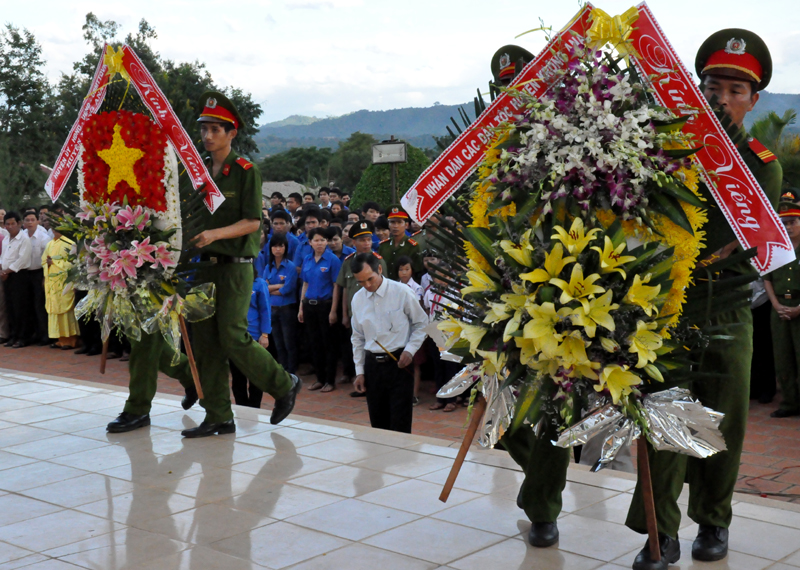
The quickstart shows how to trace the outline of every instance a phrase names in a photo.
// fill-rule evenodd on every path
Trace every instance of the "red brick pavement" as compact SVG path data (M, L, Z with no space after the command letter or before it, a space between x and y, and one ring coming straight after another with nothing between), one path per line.
M751 402L748 427L737 488L741 490L796 495L787 497L771 494L771 498L800 503L800 417L781 419L770 418L769 413L777 408L777 401L766 405ZM58 351L43 347L30 347L22 349L11 349L0 346L0 367L22 371L111 384L127 387L128 379L127 363L109 359L105 376L99 373L99 358L76 355L71 351ZM350 385L339 385L336 391L329 393L303 391L296 405L296 412L306 416L361 425L369 425L365 399L348 397L352 389ZM466 418L466 408L460 408L451 413L428 410L428 406L435 401L432 382L423 382L420 395L421 403L414 410L413 433L454 441L461 441ZM158 391L181 395L184 391L178 382L160 374ZM313 383L313 377L302 376L306 388ZM264 405L270 408L272 400L266 395Z

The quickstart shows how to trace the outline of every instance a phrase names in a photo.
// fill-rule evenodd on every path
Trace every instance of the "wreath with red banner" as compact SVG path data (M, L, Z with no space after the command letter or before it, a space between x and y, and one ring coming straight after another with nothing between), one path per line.
M161 213L167 209L164 181L164 150L167 144L167 138L164 132L145 115L123 110L95 114L89 119L81 136L83 165L82 172L85 189L84 199L93 204L114 203L145 207Z

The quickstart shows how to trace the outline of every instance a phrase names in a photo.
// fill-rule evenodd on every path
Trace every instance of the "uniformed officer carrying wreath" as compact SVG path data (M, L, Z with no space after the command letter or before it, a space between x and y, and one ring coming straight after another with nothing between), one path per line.
M261 176L258 168L232 151L231 144L243 122L237 108L222 93L208 92L201 97L202 112L199 119L202 141L209 154L207 166L225 200L213 215L206 213L205 230L195 237L194 243L201 251L201 259L213 265L201 271L200 280L216 284L216 310L215 315L194 325L194 345L204 397L200 402L206 411L206 417L200 426L181 432L186 437L200 437L235 432L230 396L228 360L232 361L254 385L276 399L270 420L272 424L280 423L292 410L302 383L297 377L286 372L263 347L257 344L247 332L247 315L254 276L253 261L259 252L259 235L262 214L261 201Z
M748 306L722 314L714 320L720 335L730 336L733 340L712 342L704 356L702 371L719 374L720 378L712 378L692 385L692 392L705 406L726 414L720 428L728 449L705 459L691 458L683 454L650 451L651 473L662 557L659 562L651 561L647 543L633 563L634 570L663 569L680 558L680 546L677 538L681 515L677 501L686 480L690 487L688 514L700 526L692 547L692 559L704 561L720 560L728 554L728 530L732 517L731 499L737 479L748 411L750 370L752 353L752 314ZM702 81L701 90L709 101L714 101L740 130L732 139L746 141L738 148L774 208L778 204L782 179L782 170L774 155L759 142L746 136L743 126L745 115L752 110L771 77L772 63L769 51L763 40L752 32L741 29L725 29L712 35L701 45L696 58L696 71ZM739 247L735 237L719 208L708 208L709 223L704 226L707 250L715 259L726 258ZM638 484L625 525L640 533L647 532L640 485ZM748 262L727 270L741 274L754 271ZM697 276L695 286L706 286Z

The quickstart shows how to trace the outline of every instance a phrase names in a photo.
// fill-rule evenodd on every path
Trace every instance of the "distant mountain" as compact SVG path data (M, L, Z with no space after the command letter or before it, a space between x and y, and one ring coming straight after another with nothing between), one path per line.
M298 115L293 115L283 120L264 125L254 137L262 155L271 155L296 147L318 147L337 148L339 143L356 131L371 134L378 140L388 139L391 135L422 148L432 148L436 146L433 136L447 135L446 126L452 126L450 117L458 117L458 106L463 108L474 119L474 104L470 102L462 105L438 105L422 108L407 108L384 111L361 110L341 116L323 119ZM745 127L749 127L755 121L773 110L780 116L791 107L800 113L800 94L781 94L762 92L754 111L747 116ZM800 125L791 125L787 130L800 133Z

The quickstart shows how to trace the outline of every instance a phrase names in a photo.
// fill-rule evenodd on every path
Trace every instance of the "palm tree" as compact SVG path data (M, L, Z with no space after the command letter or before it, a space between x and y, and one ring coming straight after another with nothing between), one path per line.
M783 169L783 189L800 189L800 135L784 133L785 127L796 122L798 113L792 109L788 109L781 118L773 111L763 118L756 121L748 132L773 152L777 157Z

